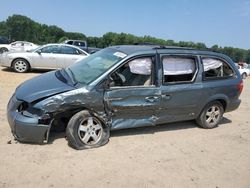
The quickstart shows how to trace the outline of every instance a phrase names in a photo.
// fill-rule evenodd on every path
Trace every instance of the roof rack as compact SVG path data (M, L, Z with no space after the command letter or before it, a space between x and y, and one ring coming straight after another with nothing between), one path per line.
M137 42L133 44L136 45L145 45L148 46L146 45L151 46L161 46L158 44L147 42Z
M222 53L222 52L210 48L200 49L190 47L178 46L166 46L158 44L147 42L137 42L139 43L134 43L134 45L138 45L151 46L154 48L152 49L175 49L179 50L177 49L189 50L193 50L208 51L218 53Z
M142 45L149 46L153 46L153 49L182 49L191 50L195 50L195 48L188 47L174 46L166 46L158 44L147 42L143 42L139 43L134 43L134 45Z

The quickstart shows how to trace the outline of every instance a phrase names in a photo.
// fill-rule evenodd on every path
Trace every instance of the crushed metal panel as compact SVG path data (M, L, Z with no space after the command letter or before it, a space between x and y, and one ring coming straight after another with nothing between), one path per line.
M157 118L151 118L153 117L157 117L155 114L156 110L158 109L161 98L158 87L126 87L121 89L117 88L105 92L105 104L107 107L108 113L112 115L112 129L130 128L135 127L155 125Z

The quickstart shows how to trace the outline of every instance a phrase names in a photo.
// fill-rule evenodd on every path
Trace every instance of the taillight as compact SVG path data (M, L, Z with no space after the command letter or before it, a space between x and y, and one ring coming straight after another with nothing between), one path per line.
M243 81L241 79L241 82L237 85L238 91L239 89L239 93L240 95L243 89Z

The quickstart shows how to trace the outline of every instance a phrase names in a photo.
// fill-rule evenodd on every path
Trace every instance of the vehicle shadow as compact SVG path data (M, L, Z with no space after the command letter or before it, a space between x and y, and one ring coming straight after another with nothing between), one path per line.
M54 141L58 139L64 139L62 138L66 139L66 136L65 131L59 132L55 131L51 131L49 137L47 145L48 144L53 144Z

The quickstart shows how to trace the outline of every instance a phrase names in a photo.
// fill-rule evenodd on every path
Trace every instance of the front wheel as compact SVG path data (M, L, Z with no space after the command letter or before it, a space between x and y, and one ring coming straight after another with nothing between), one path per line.
M206 105L204 109L202 111L200 115L197 119L196 122L203 128L210 129L215 127L218 126L218 125L222 118L223 117L224 109L221 103L217 101L215 101Z
M22 73L26 72L28 71L30 67L28 62L26 60L22 59L17 59L13 62L12 67L13 68L15 72Z
M93 115L89 112L89 111L85 110L77 113L71 118L67 126L66 130L66 134L68 141L69 145L74 148L79 150L84 149L95 148L106 144L109 140L110 132L109 127L104 124L99 118Z

